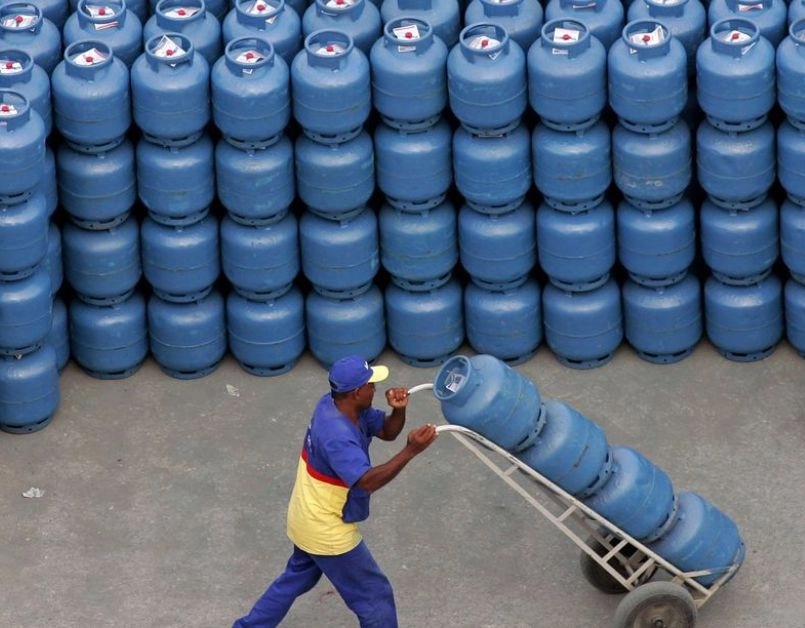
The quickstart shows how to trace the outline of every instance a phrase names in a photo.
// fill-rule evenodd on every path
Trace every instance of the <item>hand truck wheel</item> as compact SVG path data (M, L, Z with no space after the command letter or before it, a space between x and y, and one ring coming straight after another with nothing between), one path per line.
M697 608L691 595L685 587L672 582L658 581L641 585L626 595L617 607L614 622L615 628L693 628L696 622Z

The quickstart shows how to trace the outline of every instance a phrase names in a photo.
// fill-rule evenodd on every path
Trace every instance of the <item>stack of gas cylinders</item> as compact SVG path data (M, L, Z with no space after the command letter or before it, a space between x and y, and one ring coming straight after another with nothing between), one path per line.
M47 262L53 294L49 316L60 340L59 366L72 358L93 377L116 378L133 374L149 352L168 374L189 379L210 373L228 350L248 372L267 376L289 371L307 348L325 366L349 352L375 358L388 346L412 366L439 366L465 344L514 364L530 359L544 342L562 364L572 368L600 367L613 357L624 338L643 359L664 365L687 357L704 335L729 360L757 360L770 355L785 334L798 352L805 353L805 208L802 65L804 4L770 0L633 0L470 0L51 0L36 3L0 0L0 88L20 93L45 124L46 146L39 192L48 215Z
M0 175L0 430L21 433L39 430L50 422L59 404L59 356L52 340L65 329L53 330L53 312L54 290L49 269L49 214L43 186L46 154L45 139L45 123L23 94L9 89L0 89L0 154L4 166ZM31 70L30 56L7 62L27 65L27 71Z
M705 586L713 584L734 564L740 566L746 552L735 522L697 493L675 490L667 474L638 451L628 446L610 445L601 427L565 402L553 399L543 400L535 384L501 361L489 355L481 354L473 357L454 356L442 365L434 380L434 392L446 420L474 431L515 455L523 462L622 530L684 571L713 570L710 574L699 576L696 580Z

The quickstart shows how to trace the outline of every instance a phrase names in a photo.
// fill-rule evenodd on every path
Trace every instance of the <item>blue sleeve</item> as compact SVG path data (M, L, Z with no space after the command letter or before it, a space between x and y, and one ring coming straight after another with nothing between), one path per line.
M376 408L370 408L365 411L363 419L366 421L367 428L367 433L371 436L376 436L383 428L385 420L386 414L384 411Z
M348 487L352 487L371 467L368 455L357 440L343 437L328 439L323 445L327 461L335 473Z

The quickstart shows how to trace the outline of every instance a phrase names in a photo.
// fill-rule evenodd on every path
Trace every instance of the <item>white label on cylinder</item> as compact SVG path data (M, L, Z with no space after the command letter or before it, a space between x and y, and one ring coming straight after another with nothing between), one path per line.
M762 3L757 3L753 4L738 4L738 12L740 13L754 11L759 10L763 10L764 7Z
M22 72L23 68L22 63L8 59L0 59L0 75L13 75Z
M8 104L4 103L0 105L0 117L9 117L17 115L18 112L16 108L13 104Z
M580 10L595 9L597 5L598 4L594 1L581 5L575 5L575 3L572 7L573 10Z
M451 371L447 375L444 386L448 391L453 392L457 392L466 378L462 374Z
M103 53L96 48L92 48L88 50L77 54L72 57L72 60L75 65L82 66L91 66L103 62L107 57L107 55Z
M578 41L581 35L581 31L575 29L571 29L558 27L554 30L553 37L553 41L566 41L564 42ZM564 48L552 48L552 55L568 55L568 50Z
M352 6L355 4L355 0L328 0L324 5L328 8L333 8L338 9Z
M190 18L200 11L200 7L177 7L165 12L165 15L172 18L181 20Z
M153 52L157 57L166 58L166 57L179 56L183 55L186 51L177 44L174 40L167 36L163 36L156 47Z
M85 5L85 8L91 17L113 17L116 15L116 11L114 7L101 5Z
M6 28L11 28L26 29L32 26L36 23L37 17L34 15L18 15L8 16L3 19L2 26Z
M397 39L410 41L419 40L420 36L419 30L417 24L410 24L412 25L403 26L392 29L392 32ZM416 46L407 46L401 45L397 47L398 52L411 52L416 50Z
M665 30L658 24L652 32L644 32L632 33L629 37L630 42L637 47L650 47L658 44L664 41L666 37ZM633 49L629 52L633 54L637 51Z
M262 15L274 9L275 8L263 0L258 0L250 5L246 11L249 15Z
M254 64L259 62L263 60L264 58L263 54L257 50L248 50L239 54L236 58L237 61L244 64Z
M331 56L336 56L343 53L345 51L345 47L340 44L336 43L330 43L322 45L314 51L316 55L324 57Z
M751 39L750 35L744 32L737 30L732 30L730 31L725 31L717 35L721 40L727 43L742 43L747 41Z

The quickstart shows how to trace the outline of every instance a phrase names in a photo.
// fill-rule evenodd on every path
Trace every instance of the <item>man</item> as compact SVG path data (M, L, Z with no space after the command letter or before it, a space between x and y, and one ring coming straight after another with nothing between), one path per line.
M323 573L332 583L347 605L357 616L362 628L397 628L397 618L392 587L363 542L357 523L368 517L370 494L388 484L417 455L426 449L437 437L434 425L426 425L409 432L405 447L387 462L373 467L370 462L368 448L373 436L389 441L396 439L405 425L408 396L406 388L392 388L386 391L386 399L392 410L388 415L372 406L375 384L388 378L388 369L383 366L370 367L361 356L349 356L334 363L329 372L330 391L318 401L305 436L287 516L287 534L295 546L284 572L274 581L248 614L235 622L233 628L273 627L279 624L297 597L313 588Z

